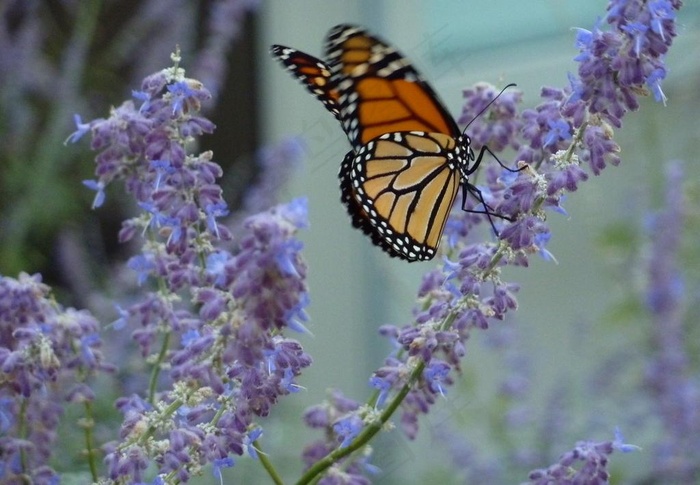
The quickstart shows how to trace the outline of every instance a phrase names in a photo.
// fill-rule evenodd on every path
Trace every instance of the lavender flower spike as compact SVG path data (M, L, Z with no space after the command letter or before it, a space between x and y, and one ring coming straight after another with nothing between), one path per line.
M608 457L616 450L623 452L628 452L638 450L636 446L623 443L621 432L615 430L615 440L611 441L597 442L586 441L577 443L574 449L562 455L557 463L545 469L533 470L529 475L529 484L533 485L566 484L582 484L601 485L609 483L610 475L608 468L609 461Z
M223 173L210 152L189 153L192 139L214 130L214 125L200 114L200 107L211 96L199 81L186 78L175 53L173 67L147 77L133 99L113 110L108 118L89 122L93 149L99 151L96 160L96 182L88 184L101 195L113 182L122 182L143 213L122 223L121 242L143 236L142 251L128 262L141 286L156 282L158 291L146 292L140 301L120 310L120 326L129 327L141 353L155 363L148 394L118 399L117 406L124 416L118 440L108 444L106 459L108 479L123 482L143 482L150 464L155 466L159 480L184 482L202 473L202 466L210 463L216 476L221 476L223 468L234 466L233 456L247 453L265 459L252 443L264 436L258 420L268 415L281 397L300 391L297 379L312 360L297 341L284 335L285 329L301 330L309 299L306 284L306 267L296 233L308 225L306 201L299 199L253 215L243 221L236 245L231 244L232 233L221 221L229 212L217 180ZM168 369L170 385L157 387L161 370Z
M98 333L99 323L89 312L63 308L55 302L48 286L42 283L40 275L21 273L18 278L0 277L0 369L2 373L2 385L0 389L0 423L1 427L0 454L2 461L0 468L0 483L23 483L29 480L38 483L52 483L58 480L56 473L48 464L55 451L58 427L66 408L66 401L81 404L95 400L95 394L84 382L86 378L102 371L112 371L112 367L104 362L100 349L101 343ZM94 445L86 433L85 448L92 449ZM93 417L86 416L86 421Z

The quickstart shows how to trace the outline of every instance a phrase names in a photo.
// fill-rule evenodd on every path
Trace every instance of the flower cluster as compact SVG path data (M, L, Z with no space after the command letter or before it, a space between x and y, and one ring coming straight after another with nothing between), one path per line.
M565 484L609 484L608 457L616 450L623 452L629 452L639 449L633 445L625 444L621 435L618 430L614 441L594 442L587 441L577 443L574 449L562 455L559 462L545 469L535 470L530 473L528 482L532 485Z
M663 76L664 56L675 36L674 14L682 2L669 0L610 2L606 19L612 30L581 31L576 41L581 53L576 59L579 64L579 77L571 76L571 85L564 88L543 88L543 102L535 108L519 111L520 94L506 92L498 98L496 89L483 83L464 91L466 102L462 121L471 120L487 106L483 123L474 120L473 144L477 147L489 144L495 151L508 147L515 149L518 171L486 167L484 181L478 187L488 207L468 205L466 213L456 207L445 229L443 246L446 250L444 265L427 273L422 281L414 322L403 327L384 326L380 333L393 341L397 349L373 375L369 383L377 390L372 403L381 409L400 405L402 427L411 439L418 431L418 414L428 412L438 397L446 393L465 353L465 342L474 328L486 329L490 321L503 319L509 311L516 309L518 285L501 280L501 268L506 265L528 266L528 256L534 253L552 259L545 247L551 236L546 221L547 211L564 212L562 204L566 192L571 192L588 179L588 170L597 176L609 163L619 164L618 146L612 139L613 127L619 127L624 113L637 108L635 97L649 87L661 101L659 82ZM485 209L498 230L498 241L470 243L469 238L475 225L486 219L481 214ZM622 64L632 71L621 79L618 72ZM374 426L370 419L364 419L365 426Z
M85 184L97 191L94 206L100 207L108 184L121 180L142 210L142 214L124 222L119 237L122 242L146 233L142 252L127 263L137 274L140 285L156 282L159 288L120 312L116 327L133 326L133 337L145 357L155 363L148 395L120 399L117 406L124 416L120 441L109 444L106 460L110 480L142 481L148 463L157 462L160 479L186 481L206 463L212 463L216 474L233 463L232 454L258 456L254 443L263 433L255 418L267 416L279 397L300 390L295 380L312 361L297 341L283 336L285 328L304 332L305 310L309 300L305 282L306 265L300 255L301 244L294 235L307 225L306 201L300 199L251 216L242 223L242 235L231 248L215 246L233 239L230 231L218 221L229 213L216 179L222 175L210 152L195 155L187 152L191 140L214 129L213 124L199 114L201 103L210 97L199 81L188 79L177 65L145 79L141 91L133 93L140 106L130 101L113 110L110 117L83 124L78 120L78 129L69 140L74 141L88 131L92 134L91 147L97 151L96 179ZM171 386L158 386L161 368L168 369Z
M2 384L0 388L0 447L3 465L0 469L0 479L5 483L20 483L23 479L47 484L58 479L55 473L48 465L57 437L57 428L64 408L58 403L65 401L85 405L95 400L95 395L85 381L100 371L111 371L113 367L103 361L98 321L88 312L62 307L53 300L49 287L42 283L39 275L30 276L24 273L17 279L0 276L0 368L2 372Z

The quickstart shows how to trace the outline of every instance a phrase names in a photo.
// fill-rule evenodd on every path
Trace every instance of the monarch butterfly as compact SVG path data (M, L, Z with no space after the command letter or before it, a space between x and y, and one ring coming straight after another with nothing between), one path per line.
M272 46L271 52L339 121L353 148L344 158L339 171L342 200L355 226L371 237L373 243L391 255L410 261L429 260L435 256L446 222L460 185L464 185L463 198L470 192L482 203L490 215L480 191L469 182L469 177L479 166L486 147L476 157L468 136L463 134L437 95L407 59L393 47L359 27L340 24L329 31L325 47L327 62L291 48L278 45Z

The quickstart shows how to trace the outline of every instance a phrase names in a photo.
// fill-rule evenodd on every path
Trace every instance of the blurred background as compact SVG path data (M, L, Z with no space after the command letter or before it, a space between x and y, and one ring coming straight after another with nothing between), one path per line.
M241 206L246 190L258 181L260 152L294 135L304 146L303 162L276 196L280 202L308 196L311 227L302 236L309 268L311 333L300 340L316 361L300 382L307 390L286 399L265 426L265 449L287 477L298 477L300 445L315 436L301 427L302 409L325 398L330 387L361 401L369 395L368 378L392 349L376 333L380 324L408 324L421 276L436 263L409 263L389 258L353 227L339 199L337 169L349 145L336 120L267 54L270 44L284 44L321 58L325 33L339 22L363 25L398 47L429 80L455 117L461 112L461 90L483 80L498 86L516 82L526 107L538 105L540 86L566 86L568 72L576 72L573 26L590 29L605 12L606 0L493 0L420 2L396 0L343 2L317 0L213 2L127 0L118 2L7 1L0 4L3 20L0 57L0 274L16 277L17 271L41 272L66 304L88 307L112 321L110 297L119 294L114 282L132 277L119 268L135 249L116 244L118 226L133 210L118 191L109 191L107 204L95 212L89 209L94 194L80 184L92 176L92 157L85 142L65 147L61 143L74 129L72 115L79 112L85 120L106 115L110 106L120 104L146 75L170 65L169 53L179 44L188 76L202 80L216 95L207 115L218 125L216 134L200 142L224 168L225 195L233 210ZM623 162L586 183L564 203L569 216L550 215L553 238L548 248L559 264L533 259L530 269L510 269L503 278L521 284L516 318L475 335L468 348L462 379L421 423L420 439L410 442L397 430L376 441L374 461L382 470L375 483L422 483L439 478L444 483L463 483L465 474L448 471L455 446L449 447L447 429L463 438L470 459L492 467L515 470L508 483L525 480L528 470L549 464L580 439L608 439L630 412L624 388L596 395L591 389L592 381L619 365L631 386L644 375L643 358L624 356L643 351L650 328L634 299L644 287L644 217L662 201L666 161L684 159L689 190L698 192L700 128L696 115L700 106L700 5L690 0L678 17L679 35L667 59L669 74L663 85L668 106L644 98L639 112L628 115L615 135ZM643 478L649 457L643 452L615 458L629 482ZM241 459L228 475L245 483L265 479L257 463ZM624 428L628 441L650 450L661 427ZM509 402L498 392L515 374L528 391L519 403ZM509 428L507 418L517 406L527 416L520 428ZM542 434L543 422L557 417L562 433ZM688 287L697 303L697 283ZM513 450L530 450L516 459Z

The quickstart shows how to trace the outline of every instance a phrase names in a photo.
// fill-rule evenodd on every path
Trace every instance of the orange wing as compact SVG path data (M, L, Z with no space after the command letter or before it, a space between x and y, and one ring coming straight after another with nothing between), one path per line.
M460 176L453 163L455 140L450 136L434 133L413 132L385 134L367 144L353 156L351 152L346 156L340 171L342 199L356 226L372 237L373 242L392 255L411 261L432 259L435 255L447 219L460 185Z
M327 64L332 71L331 84L337 88L341 122L353 146L357 150L370 141L386 133L417 131L444 134L456 139L462 133L434 91L404 56L393 47L358 27L347 25L339 25L330 31L326 43Z

